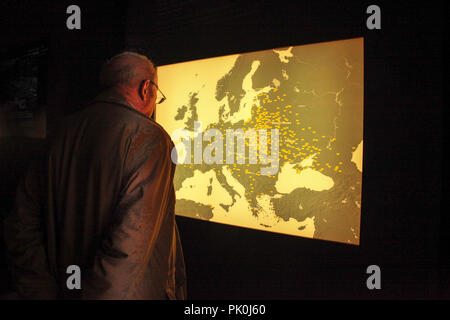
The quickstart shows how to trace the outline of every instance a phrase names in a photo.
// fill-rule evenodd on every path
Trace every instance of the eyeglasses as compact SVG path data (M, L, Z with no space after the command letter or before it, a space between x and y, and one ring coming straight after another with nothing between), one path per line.
M156 84L151 80L150 79L150 83L154 85L161 94L162 96L156 104L160 104L166 100L166 97L165 96L159 88L157 84Z

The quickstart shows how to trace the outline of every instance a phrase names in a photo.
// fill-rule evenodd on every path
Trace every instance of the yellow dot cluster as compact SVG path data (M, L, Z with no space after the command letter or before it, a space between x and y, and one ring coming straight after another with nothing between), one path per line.
M286 93L280 93L279 88L273 88L269 93L260 93L254 100L251 112L252 118L244 124L246 128L256 130L267 129L267 145L268 153L271 154L271 129L279 129L279 166L281 167L284 162L297 163L309 158L313 160L309 167L320 172L326 170L330 172L342 173L342 160L336 164L324 163L319 163L318 158L325 149L332 151L336 138L320 133L319 130L305 124L300 115L292 105L285 103ZM245 141L246 148L245 157L239 159L244 160L244 164L237 164L240 155L234 155L235 159L234 164L227 164L233 176L246 186L245 196L250 203L255 202L253 199L264 194L273 195L274 191L270 188L267 192L267 185L272 186L277 176L264 176L260 174L260 165L259 158L257 165L249 164L248 140ZM233 129L232 124L224 122L211 125L211 128L219 129L222 133L224 138L224 164L226 160L226 129ZM212 166L217 175L222 175L222 165ZM296 172L299 173L305 168L296 166ZM193 168L195 164L185 165ZM261 178L266 179L263 186ZM340 153L336 151L335 155L339 157ZM257 136L258 147L259 149L259 136ZM296 127L296 131L291 129Z

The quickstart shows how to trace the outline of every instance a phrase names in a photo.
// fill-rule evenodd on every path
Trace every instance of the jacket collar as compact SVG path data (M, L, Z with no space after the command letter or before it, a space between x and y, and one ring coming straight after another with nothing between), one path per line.
M127 100L124 96L115 90L111 89L106 89L99 94L92 100L91 104L99 102L104 102L122 106L138 114L147 119L152 120L151 118L137 110L138 109L134 108L133 104Z

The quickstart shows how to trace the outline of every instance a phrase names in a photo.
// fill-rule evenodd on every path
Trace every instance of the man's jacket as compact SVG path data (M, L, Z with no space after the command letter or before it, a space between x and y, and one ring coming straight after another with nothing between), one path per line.
M120 95L112 91L105 91L83 110L66 117L41 160L36 160L19 184L14 208L5 220L4 227L10 269L15 290L25 299L186 299L186 292L184 259L174 215L175 195L173 180L175 166L171 159L173 143L163 128L135 109Z

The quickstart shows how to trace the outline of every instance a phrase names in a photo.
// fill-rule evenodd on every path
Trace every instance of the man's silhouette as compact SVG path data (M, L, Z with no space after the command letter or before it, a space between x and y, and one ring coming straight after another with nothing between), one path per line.
M105 90L86 108L68 117L62 122L57 135L49 144L44 158L33 165L19 184L14 208L5 221L5 237L14 288L22 299L185 299L186 295L184 260L174 214L175 195L173 181L175 166L171 160L172 141L164 129L150 118L157 104L157 71L149 59L136 53L125 52L110 59L102 68L100 82ZM79 266L81 271L81 289L68 289L67 280L72 274L66 272L70 265Z

